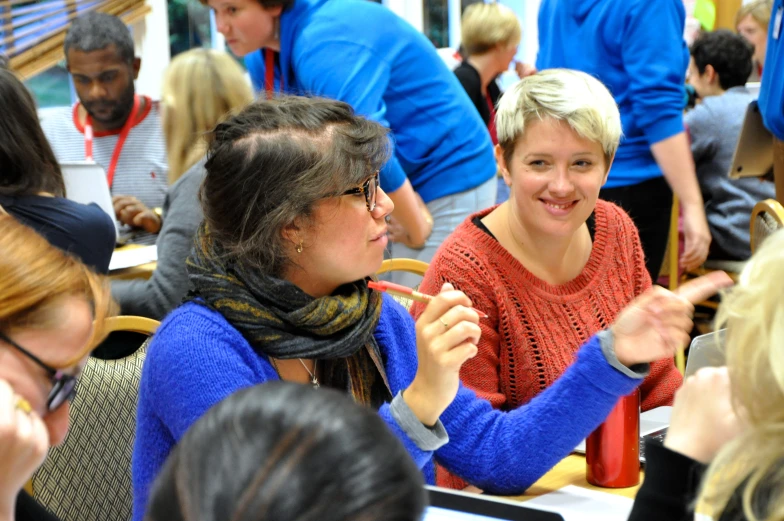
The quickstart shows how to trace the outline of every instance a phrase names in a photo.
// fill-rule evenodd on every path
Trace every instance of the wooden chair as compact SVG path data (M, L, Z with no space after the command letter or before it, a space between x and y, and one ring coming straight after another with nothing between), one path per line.
M765 239L773 233L784 226L784 208L781 203L774 199L768 199L759 202L754 206L751 217L750 228L750 243L752 255Z
M393 271L403 271L423 276L427 270L429 263L415 259L401 258L385 259L380 268L375 275L379 275ZM411 306L413 301L408 298L400 296L393 296L393 298L408 310Z
M69 434L62 446L51 449L45 462L32 478L32 495L42 504L63 521L130 520L132 508L131 457L134 439L138 388L149 339L131 356L116 360L103 360L90 357L79 379L76 397L71 405ZM157 321L141 317L120 316L107 319L105 326L109 331L131 331L152 335L159 325Z
M403 271L424 276L429 264L425 262L416 259L400 258L394 258L392 259L387 259L383 261L380 269L375 273L378 275L393 271Z

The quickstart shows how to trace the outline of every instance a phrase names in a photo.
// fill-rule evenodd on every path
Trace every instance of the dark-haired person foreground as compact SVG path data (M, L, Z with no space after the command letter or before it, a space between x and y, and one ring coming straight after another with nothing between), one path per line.
M3 115L0 119L0 207L24 224L34 229L55 246L74 255L87 265L101 273L106 273L115 244L116 232L112 219L95 204L84 205L66 199L65 186L61 170L39 123L33 98L22 82L11 71L0 68L0 104L3 108Z
M729 172L747 108L755 97L744 85L752 67L752 47L742 37L726 30L702 34L692 45L688 81L695 89L702 102L685 115L685 120L708 221L712 236L711 257L729 260L745 260L751 255L749 221L754 205L759 201L775 197L775 188L772 182L755 178L729 179Z
M501 493L522 492L571 450L608 415L617 400L639 385L643 377L609 367L603 350L614 352L638 373L646 373L646 362L669 357L687 341L692 307L687 298L659 288L644 293L620 313L613 328L590 339L561 378L527 405L509 413L499 412L459 384L460 366L477 352L479 317L466 296L446 283L416 322L395 300L369 289L365 280L379 269L387 243L385 219L394 204L378 185L378 172L390 154L387 132L382 126L354 114L349 104L323 99L283 98L255 103L217 127L211 134L202 197L205 218L188 264L192 299L169 314L152 339L142 374L133 460L134 520L142 519L152 481L179 439L213 405L241 388L280 379L335 388L351 395L356 402L374 408L400 439L430 484L434 481L433 455L447 469L486 490ZM701 279L691 289L696 299L715 292L714 280ZM586 397L580 408L573 408L560 397L574 393Z
M43 121L43 127L59 162L85 161L89 157L106 170L117 220L125 225L122 233L130 238L129 242L152 244L161 226L161 217L152 210L162 207L167 188L167 171L166 148L161 129L160 106L148 97L135 94L134 82L141 68L141 60L135 57L133 40L129 29L119 17L96 11L78 16L71 23L65 36L64 51L66 62L79 102L73 106L51 111Z
M372 410L355 404L349 396L335 390L319 390L288 382L272 382L239 391L213 407L188 430L168 459L152 489L145 521L293 521L311 519L322 521L418 521L424 509L426 496L421 474L401 443Z

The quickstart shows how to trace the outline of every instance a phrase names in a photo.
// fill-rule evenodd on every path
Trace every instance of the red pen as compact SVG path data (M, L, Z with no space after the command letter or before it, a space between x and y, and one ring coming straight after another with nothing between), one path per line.
M385 281L368 281L368 287L377 291L389 293L391 295L409 298L418 302L427 303L435 297L417 291L411 288L397 284ZM487 314L473 307L471 309L475 311L481 318L490 318Z

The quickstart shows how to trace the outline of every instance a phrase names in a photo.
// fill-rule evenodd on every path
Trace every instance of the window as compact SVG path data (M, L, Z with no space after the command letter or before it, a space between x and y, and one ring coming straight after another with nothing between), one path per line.
M173 57L180 53L196 47L211 47L210 11L208 7L195 0L168 0L168 8L171 56Z
M43 108L72 105L72 93L69 76L64 61L26 80L25 83L28 88L33 94L37 102L38 108Z
M437 48L448 47L449 43L448 0L423 0L423 32Z

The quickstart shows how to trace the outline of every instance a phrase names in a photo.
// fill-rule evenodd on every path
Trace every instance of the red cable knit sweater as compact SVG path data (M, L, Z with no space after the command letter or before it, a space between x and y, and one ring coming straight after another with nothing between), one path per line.
M593 334L608 327L628 303L652 285L647 272L637 230L628 215L615 205L599 200L595 210L596 231L589 260L580 275L568 283L555 286L536 278L495 239L471 222L477 216L483 217L491 212L491 208L470 216L442 244L431 263L419 290L427 294L437 294L443 283L449 282L468 295L475 307L487 313L490 317L480 321L482 332L477 356L464 364L460 372L463 383L500 409L509 410L525 404L557 379L574 360L579 347ZM651 372L641 386L642 410L672 403L674 393L683 381L672 360L663 360L651 364ZM461 488L466 485L440 468L437 476L439 486ZM425 305L414 303L411 314L417 319Z

